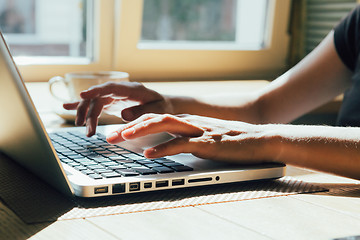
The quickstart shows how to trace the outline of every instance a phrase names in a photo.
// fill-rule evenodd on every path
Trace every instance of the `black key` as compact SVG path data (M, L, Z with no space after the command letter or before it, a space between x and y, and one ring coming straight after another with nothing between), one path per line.
M91 161L86 161L80 162L81 164L85 166L98 165L98 163L94 161L89 160Z
M88 149L92 151L99 151L104 150L104 148L97 146L91 146L86 149Z
M96 158L103 157L100 155L95 153L91 153L91 154L85 156L88 158L95 159Z
M124 156L130 159L135 160L145 160L146 158L142 156L135 154L132 153L128 154L122 154L122 156Z
M74 157L72 158L76 161L80 161L84 159L86 159L86 157L82 156L80 157ZM92 159L87 159L90 160Z
M109 169L95 169L94 171L99 174L106 173L115 172L113 170Z
M116 157L119 155L115 153L107 153L105 154L101 154L104 156L108 158L112 157Z
M114 160L125 160L128 159L122 156L120 156L116 155L118 156L109 157L109 159Z
M160 167L164 167L160 164L156 163L150 163L146 164L143 164L147 167L151 168Z
M65 163L69 163L74 162L74 161L65 157L66 158L60 158L60 161Z
M69 151L66 147L65 149L67 150L61 150L63 149L58 150L56 150L62 154L67 155L67 154L71 154L74 152L70 150Z
M70 149L75 151L78 152L88 151L88 149L84 149L83 147L79 146L73 146L75 147L71 147Z
M125 160L116 160L116 162L123 163L136 163L132 160L128 159L123 159Z
M60 153L57 153L57 154L60 159L67 159L67 157Z
M111 145L107 146L104 146L104 148L112 151L121 150L123 149L119 149L117 146Z
M63 137L67 137L65 138L76 141L76 140L80 141L78 140L82 140L81 136L77 136L70 133L67 135Z
M175 162L171 162L173 163L164 163L162 164L168 167L180 166L184 166L185 165Z
M96 162L90 159L86 158L82 157L84 158L76 159L76 161L81 163L84 162Z
M140 174L128 169L123 169L125 170L117 170L117 172L123 176L127 177L130 176L136 176Z
M120 164L113 162L109 161L107 162L101 163L101 165L106 166L113 166L118 165Z
M94 153L91 151L92 150L86 149L79 147L81 149L72 149L75 150L77 153L82 154L90 154Z
M96 144L97 147L104 147L110 145L108 143L101 141L97 141Z
M175 161L164 158L160 158L158 159L154 159L155 162L163 164L166 163L174 163Z
M92 170L88 169L86 170L80 171L83 173L87 175L96 173Z
M58 144L53 144L54 147L56 151L60 152L67 151L71 151L69 150L65 147L62 146Z
M114 154L112 152L104 150L100 150L98 151L95 152L102 155L109 154Z
M187 171L193 171L193 167L192 169L191 167L182 165L183 166L172 166L171 168L178 172Z
M146 168L133 168L133 170L134 170L142 175L146 175L154 174L158 173L154 170Z
M76 163L77 163L77 162L71 159L68 159L67 164Z
M87 157L91 158L102 157L102 156L94 152L91 151L87 152L81 153L81 155Z
M118 173L114 172L110 172L108 173L102 173L102 176L106 178L108 178L121 177L122 175Z
M75 153L72 153L70 154L65 155L69 158L74 159L84 158L83 157L83 156L79 154Z
M122 165L113 165L115 166L109 166L108 168L113 170L117 170L126 169L128 168Z
M66 163L70 166L75 167L77 166L81 166L80 163L75 162Z
M84 141L78 141L80 142L76 141L77 144L85 148L87 148L93 146L94 146L94 144Z
M160 173L167 173L174 172L174 170L170 168L166 167L156 167L151 169Z
M98 169L105 169L105 167L101 165L92 165L88 166L88 168L93 170Z
M115 150L111 150L114 152L118 154L129 154L130 152L126 150L122 149L119 149Z
M70 145L74 145L72 142L64 139L60 140L59 139L58 143L64 145L65 146Z
M93 174L89 174L88 176L94 179L100 179L104 178L100 175L95 173Z
M148 164L155 164L155 162L151 160L148 159L142 160L135 161L141 164L145 164L143 165Z
M100 162L104 162L109 160L108 159L104 157L95 157L97 158L92 158L92 160L93 160L100 163Z
M104 142L102 140L94 139L89 139L88 142L92 143L94 145L103 145Z
M135 163L124 163L123 165L130 168L141 168L142 166L142 165Z
M77 166L73 168L77 169L75 170L82 171L86 170L88 169L84 166Z

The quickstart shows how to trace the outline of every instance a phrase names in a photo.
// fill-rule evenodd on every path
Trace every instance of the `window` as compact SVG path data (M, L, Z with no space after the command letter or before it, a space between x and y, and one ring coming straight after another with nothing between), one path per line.
M3 33L18 66L25 80L30 81L46 80L55 75L62 75L67 72L72 71L99 70L110 70L111 68L113 25L114 13L113 15L114 1L88 0L0 0L0 28Z
M0 24L24 79L28 81L47 81L50 77L73 71L102 70L116 70L129 72L132 80L144 81L148 80L199 79L240 79L263 78L278 74L286 68L289 38L287 31L289 22L290 0L118 0L0 0L0 12L6 13L0 19Z
M311 52L325 37L338 23L341 19L348 15L348 14L357 4L357 0L337 0L324 2L317 0L307 0L306 3L306 7L305 20L304 22L306 31L305 32L305 44L304 55L305 55Z
M205 49L214 50L218 49L241 50L258 50L263 48L265 44L265 40L268 0L227 0L223 1L215 0L148 0L144 2L141 38L138 45L139 48L178 49Z
M92 29L87 18L88 11L90 14L93 6L88 6L92 1L76 0L19 0L15 1L7 0L0 0L0 27L11 49L13 55L17 57L34 56L55 56L86 57L91 59L92 53L92 49L87 46L91 44L92 37L88 36Z
M116 9L118 13L116 22L114 68L120 70L129 72L132 79L137 80L206 79L236 79L263 78L278 74L286 68L289 40L288 29L290 6L290 0L154 0L123 0L118 2Z

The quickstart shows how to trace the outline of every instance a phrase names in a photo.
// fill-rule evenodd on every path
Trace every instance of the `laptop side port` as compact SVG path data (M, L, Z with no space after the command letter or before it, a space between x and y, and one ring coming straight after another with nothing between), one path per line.
M188 182L189 183L194 183L203 182L212 181L213 178L211 177L206 177L204 178L189 179Z
M104 186L102 187L98 187L94 188L94 194L101 194L109 192L108 191L108 186Z
M169 181L167 180L162 180L160 181L156 181L156 188L165 187L169 186Z
M129 191L139 191L140 189L140 182L136 182L134 183L130 183L129 186Z
M175 179L173 180L172 181L172 186L180 186L185 184L185 180L183 179Z
M112 187L112 192L113 194L120 193L125 193L125 185L124 183L122 184L114 184Z
M144 183L144 188L148 189L146 188L152 188L152 182L146 182L148 183Z

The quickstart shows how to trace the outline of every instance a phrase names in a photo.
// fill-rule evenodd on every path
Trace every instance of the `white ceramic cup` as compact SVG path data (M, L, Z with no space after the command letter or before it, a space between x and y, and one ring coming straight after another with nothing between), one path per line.
M110 81L114 82L129 81L129 74L125 72L111 71L96 71L92 72L76 72L66 73L64 77L58 76L52 77L49 81L49 87L51 95L62 102L67 102L76 101L80 100L80 93L85 90L86 90L92 86L102 84ZM63 91L60 91L60 87L62 87ZM64 88L65 87L65 92L64 93ZM58 88L58 91L55 90Z

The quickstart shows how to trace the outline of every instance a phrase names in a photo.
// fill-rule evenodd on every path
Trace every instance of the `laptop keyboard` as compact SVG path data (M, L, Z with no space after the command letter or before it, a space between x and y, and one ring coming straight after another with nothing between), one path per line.
M142 155L123 148L118 146L107 143L105 137L99 134L93 136L89 138L84 136L82 133L72 132L61 132L49 134L59 158L62 163L70 166L94 179L98 179L135 176L177 172L190 171L194 170L190 167L166 158L148 159Z

